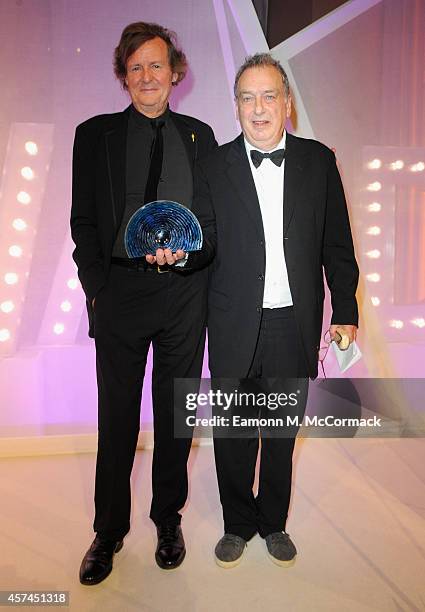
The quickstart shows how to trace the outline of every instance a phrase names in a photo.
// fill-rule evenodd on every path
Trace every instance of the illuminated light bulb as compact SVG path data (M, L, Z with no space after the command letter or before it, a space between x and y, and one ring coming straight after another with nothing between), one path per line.
M71 303L67 300L62 302L60 307L63 312L68 312L70 311L72 307Z
M54 333L58 335L62 334L64 332L65 328L64 324L60 323L56 323L53 328Z
M367 280L371 282L379 282L381 277L379 273L371 273L366 275Z
M382 187L382 184L378 181L374 181L376 182L371 183L367 186L367 190L370 191L380 191Z
M372 296L374 297L371 297L371 301L374 306L379 306L380 304L380 298L376 296Z
M401 160L396 160L390 164L390 168L393 170L401 170L404 166L404 162Z
M368 163L367 166L370 169L377 169L381 168L382 164L382 161L379 159L375 158Z
M380 258L381 254L381 252L377 249L373 249L375 250L371 250L366 253L367 257L374 259Z
M410 171L413 172L420 172L425 170L425 163L421 161L422 162L417 162L416 164L412 164L410 167Z
M1 311L5 313L9 313L13 311L15 307L13 302L10 300L9 300L1 303L0 306Z
M19 218L16 218L12 223L13 228L17 230L18 231L22 231L26 229L27 228L27 224L23 219Z
M77 53L80 53L81 51L80 47L79 49L78 47L76 50Z
M36 143L32 141L27 141L25 144L25 149L28 154L32 155L36 155L38 152L38 147Z
M380 211L382 207L380 203L376 202L374 202L368 205L368 211L371 212L378 212Z
M17 200L22 204L26 205L30 203L31 201L31 197L28 193L24 191L20 191L17 195Z
M79 287L79 283L78 279L74 278L70 278L67 282L68 289L69 288L73 290L77 289L78 285Z
M15 257L21 257L23 251L21 247L17 245L13 245L11 246L10 246L8 251L10 256Z
M17 283L19 279L17 274L13 272L9 272L4 275L4 280L6 284L12 285Z
M389 324L390 324L390 326L396 329L401 329L405 326L404 325L403 321L399 320L391 320Z
M21 175L24 179L28 180L32 180L34 177L34 171L28 166L26 166L21 169Z
M0 329L0 342L4 342L10 339L10 332L8 329L2 328L4 329Z
M411 321L413 325L417 326L417 327L421 328L425 327L425 319L423 318L416 318Z
M378 226L370 226L366 231L367 234L376 236L381 234L381 228Z

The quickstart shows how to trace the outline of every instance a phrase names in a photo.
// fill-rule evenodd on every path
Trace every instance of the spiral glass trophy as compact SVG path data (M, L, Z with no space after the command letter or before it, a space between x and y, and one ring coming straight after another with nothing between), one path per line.
M124 241L127 254L129 258L138 258L150 254L154 255L158 248L164 249L168 248L174 253L180 249L186 252L201 250L203 241L201 228L197 218L188 208L176 202L168 200L158 200L144 205L134 213L127 224Z

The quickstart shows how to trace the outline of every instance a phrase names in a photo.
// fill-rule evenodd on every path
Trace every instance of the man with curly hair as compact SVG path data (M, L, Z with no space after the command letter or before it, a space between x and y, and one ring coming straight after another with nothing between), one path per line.
M77 126L74 145L71 229L76 248L73 255L86 299L89 318L89 335L95 339L98 392L99 435L96 472L94 529L96 537L81 563L80 580L85 586L100 583L111 572L114 553L119 551L130 526L130 479L139 432L142 385L149 347L153 347L152 391L154 422L154 444L152 474L153 495L150 516L157 526L158 542L155 558L160 568L171 569L180 565L185 555L180 512L188 497L187 463L191 439L175 439L173 423L173 378L198 378L201 374L205 335L207 283L206 270L186 273L174 255L164 267L149 262L145 258L129 259L124 242L126 224L141 204L156 200L173 200L191 208L193 192L192 172L195 161L209 152L217 145L211 128L197 119L173 112L167 105L171 91L184 77L187 67L185 55L177 46L174 34L161 25L140 22L127 25L114 54L114 72L131 99L131 105L122 112L94 117Z

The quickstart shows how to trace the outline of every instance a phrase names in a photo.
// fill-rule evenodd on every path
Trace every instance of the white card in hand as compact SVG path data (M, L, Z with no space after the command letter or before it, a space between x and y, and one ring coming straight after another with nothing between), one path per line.
M354 340L346 350L341 350L336 342L332 341L332 346L341 371L341 372L345 372L359 360L363 356L358 346Z

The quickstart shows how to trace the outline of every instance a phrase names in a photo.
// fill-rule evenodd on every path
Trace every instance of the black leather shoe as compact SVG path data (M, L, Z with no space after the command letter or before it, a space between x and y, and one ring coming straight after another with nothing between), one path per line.
M105 579L112 571L114 554L120 551L123 546L123 540L118 541L105 539L97 535L83 559L81 564L79 576L81 584L88 585L94 585L99 583Z
M156 562L161 569L173 569L178 567L184 560L186 552L182 531L180 525L164 525L162 526L157 526L158 543L155 555Z

